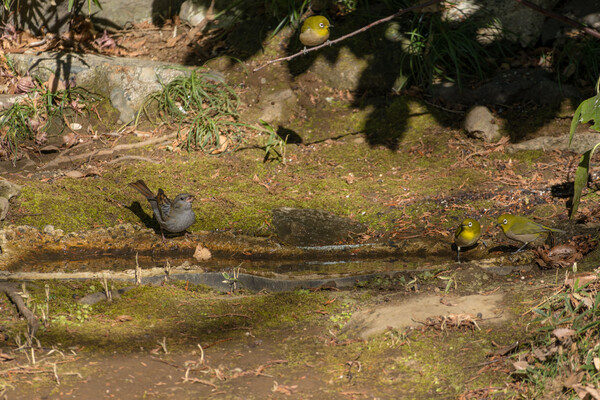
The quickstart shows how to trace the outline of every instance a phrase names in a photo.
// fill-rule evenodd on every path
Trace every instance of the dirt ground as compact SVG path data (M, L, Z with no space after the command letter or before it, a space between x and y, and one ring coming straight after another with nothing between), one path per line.
M6 296L0 297L0 395L7 399L106 398L164 398L278 399L502 398L518 395L518 384L510 375L509 355L500 350L530 336L531 308L554 290L564 271L552 268L542 271L534 260L539 256L529 251L526 256L510 255L515 245L500 235L494 220L501 211L523 213L555 224L569 233L557 239L582 256L592 250L599 221L596 196L590 194L583 205L576 223L567 220L567 197L559 194L570 183L579 155L566 151L508 153L509 143L483 144L464 136L453 113L446 114L439 107L427 107L420 97L379 98L386 106L370 108L385 126L363 126L357 131L354 119L366 118L350 93L329 89L314 77L301 77L295 81L302 109L289 123L294 132L300 132L302 143L290 143L283 162L263 162L262 136L248 133L248 146L219 157L167 150L173 146L146 147L95 158L94 151L136 141L134 131L122 137L86 140L68 153L89 156L50 168L39 168L65 153L40 154L32 143L29 157L13 166L10 160L1 165L9 171L4 177L23 186L23 193L12 204L5 225L29 225L36 229L30 239L44 237L40 231L48 224L67 233L117 227L120 222L154 227L147 206L126 189L127 182L142 176L154 187L164 187L168 194L185 187L198 197L195 208L203 210L190 238L176 238L165 246L156 235L145 242L126 244L150 251L168 246L167 254L153 258L156 265L162 265L184 240L194 240L194 232L219 231L232 235L273 236L269 226L269 210L278 205L326 209L369 225L369 232L357 242L391 243L391 246L420 237L434 238L437 246L415 252L421 260L408 262L400 257L385 260L401 269L410 266L410 274L358 283L352 289L299 290L284 293L221 292L183 282L137 286L118 299L87 307L76 301L87 294L102 291L101 279L27 282L30 303L48 312L46 323L29 346L25 334L26 326ZM173 37L174 26L139 27L135 31L119 33L117 48L98 49L107 53L189 63L191 56L219 50L204 48L195 35L181 28ZM466 263L457 264L450 246L453 231L465 215L480 218L484 226L483 236L491 245L465 253ZM531 138L548 132L565 132L574 109L567 104L545 123L527 125L533 118L521 115L514 120ZM393 143L378 141L367 129L391 129L401 118L411 128ZM161 162L112 162L123 154ZM499 257L507 270L486 269L488 258ZM94 239L70 234L84 251ZM162 127L151 135L171 134L173 127ZM252 265L239 262L244 272L252 272ZM249 254L233 254L230 259L236 262ZM118 287L130 285L119 281L112 284ZM68 260L58 260L68 269Z
M284 398L453 398L472 389L511 393L504 357L496 354L523 335L526 320L515 314L541 293L549 293L542 277L518 273L501 281L490 279L496 287L479 295L463 297L440 292L439 283L423 281L423 286L415 290L398 282L374 283L370 289L244 295L220 294L184 285L137 288L111 303L100 303L80 321L52 308L65 306L71 293L89 289L90 283L49 283L58 296L51 304L52 321L39 337L44 347L35 349L36 363L31 360L31 350L14 351L13 337L7 338L1 355L9 357L2 362L3 393L8 399L81 398ZM473 268L468 268L457 280L460 288L473 285L482 289L490 286L473 283ZM42 284L30 283L29 290L34 298L41 294ZM158 301L166 303L159 307L152 304ZM4 300L2 308L11 306ZM404 322L395 317L405 315Z

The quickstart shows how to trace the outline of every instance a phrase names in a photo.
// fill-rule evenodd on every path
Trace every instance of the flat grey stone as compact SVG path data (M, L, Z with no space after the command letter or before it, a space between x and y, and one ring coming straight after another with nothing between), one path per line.
M509 152L514 152L524 150L542 150L546 151L559 150L570 150L577 153L583 153L593 148L596 144L600 143L600 133L575 133L570 147L569 144L569 134L567 133L564 135L556 137L545 136L539 137L519 143L511 145L508 149Z
M366 232L366 227L362 224L347 218L343 218L326 211L311 209L299 209L287 207L283 207L272 210L272 224L278 237L285 243L298 246L307 246L326 245L338 243Z
M90 17L93 24L97 27L114 30L122 28L129 24L144 22L162 23L173 15L178 13L183 0L131 0L127 1L117 0L100 0L101 9L91 2ZM64 0L55 1L31 1L19 3L21 8L16 14L18 26L22 29L30 31L38 36L47 32L61 34L67 32L72 15L68 8L69 1ZM88 1L75 3L75 14L88 16Z
M5 219L9 209L9 203L8 199L4 198L5 197L0 197L0 220L4 220Z
M18 101L27 97L27 94L0 94L0 110L7 109L11 107L12 105Z
M17 184L15 184L7 180L2 179L1 181L0 179L0 197L4 197L8 199L10 199L13 197L19 196L21 192L21 186Z
M179 66L167 63L141 59L112 57L89 54L80 54L41 52L40 53L26 52L22 54L11 54L16 70L23 75L28 73L45 81L53 72L65 81L75 81L76 85L82 87L111 99L113 107L119 111L122 123L127 123L132 120L136 112L150 93L161 90L161 83L165 84L177 77L188 73Z

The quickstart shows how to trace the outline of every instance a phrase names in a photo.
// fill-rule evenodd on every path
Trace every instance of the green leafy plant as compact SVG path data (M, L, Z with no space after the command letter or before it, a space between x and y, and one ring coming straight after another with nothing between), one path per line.
M51 323L56 324L62 324L66 325L71 324L80 324L86 321L90 317L93 310L92 306L85 304L74 304L71 308L69 315L60 314L55 316L51 318Z
M543 394L545 398L558 398L565 394L570 399L569 395L585 393L585 386L596 387L600 384L600 377L597 373L600 362L600 294L597 274L588 274L577 278L572 275L567 278L568 284L563 291L550 297L542 304L533 310L535 317L530 325L538 327L529 344L517 355L521 370L514 374L527 385L528 394L527 398L538 398ZM556 385L556 379L563 380L567 377L573 377L569 384Z
M0 156L13 158L13 163L20 158L19 147L22 142L29 139L43 140L39 135L44 135L54 116L63 120L62 116L66 111L77 113L91 109L93 104L101 100L101 97L81 88L70 88L53 92L45 87L39 79L34 79L32 88L23 99L17 101L10 107L0 111Z
M452 274L451 276L438 276L438 279L442 280L446 282L446 287L445 285L444 293L448 293L453 286L456 291L457 287L456 274Z
M352 312L348 311L344 311L340 313L335 315L331 315L330 319L339 329L343 328L344 325L349 321L352 316Z
M483 77L492 52L501 52L500 46L494 41L486 47L476 40L476 32L481 26L470 19L458 22L444 20L438 12L425 17L421 14L417 14L410 22L409 28L399 38L403 50L400 54L401 71L415 84L422 87L428 87L437 80L442 79L456 82L460 85L466 78Z
M167 84L162 84L162 90L151 94L139 110L136 120L137 125L142 111L150 121L159 122L152 118L148 109L152 104L157 105L159 110L163 115L163 119L177 124L180 133L186 130L185 139L181 142L181 146L186 149L199 149L209 154L221 154L236 148L241 141L239 129L248 125L237 122L239 117L238 109L239 105L239 99L235 91L225 83L222 76L210 72L202 68L175 78Z
M88 6L88 13L91 14L91 7L92 3L97 6L97 7L102 8L99 0L87 0ZM76 0L69 0L68 7L69 12L71 12L73 10Z
M313 0L263 0L263 6L266 11L267 15L271 16L278 19L279 23L273 31L273 36L286 26L290 25L294 27L298 26L301 21L307 16L307 12L313 8ZM331 7L337 8L339 13L346 14L356 10L359 2L356 0L332 0L328 2L319 1L319 10L325 10ZM249 8L250 12L255 13L255 6Z
M230 287L230 291L233 292L237 289L238 283L238 279L240 270L239 266L238 268L234 268L234 269L231 275L229 273L225 272L222 273L224 280L221 282L228 284Z
M302 17L309 7L312 2L309 0L264 0L264 6L268 14L281 19L277 26L273 32L273 36L285 26L290 25L294 26L298 25Z
M586 123L595 121L591 128L600 131L600 78L596 85L596 95L582 102L577 108L573 117L570 130L569 146L571 143L577 127L581 123ZM600 145L600 142L591 149L585 152L581 158L575 173L574 188L574 192L570 217L573 218L578 210L583 190L587 184L589 172L591 165L591 157Z
M285 164L285 156L287 141L287 135L285 139L280 137L272 126L266 122L262 120L259 121L264 129L269 135L265 144L264 147L265 152L264 161L276 160L281 161Z
M86 321L89 317L92 311L92 306L86 304L82 304L77 306L73 315L76 320L80 323L82 323Z
M555 65L558 78L562 81L569 81L578 83L582 80L591 83L600 75L600 60L597 56L600 52L600 42L597 38L589 36L579 37L569 38L564 41L558 41L552 52L555 58Z

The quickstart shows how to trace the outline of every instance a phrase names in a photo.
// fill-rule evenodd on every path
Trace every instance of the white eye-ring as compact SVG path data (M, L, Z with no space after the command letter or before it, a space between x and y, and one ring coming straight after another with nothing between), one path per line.
M320 22L322 23L319 23L319 25L322 29L323 28L325 27L324 23Z
M473 225L472 221L471 223L470 221L468 224L468 227L472 227Z
M506 218L504 219L503 220L503 224L505 224L505 226L508 222Z

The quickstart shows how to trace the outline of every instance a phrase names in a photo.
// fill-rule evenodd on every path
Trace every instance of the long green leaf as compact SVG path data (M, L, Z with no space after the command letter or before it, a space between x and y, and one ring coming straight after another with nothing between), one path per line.
M600 78L596 85L596 95L583 101L576 110L573 117L570 129L569 140L569 146L570 146L577 127L580 123L594 122L592 128L600 132ZM587 183L590 167L590 161L593 154L600 144L599 142L590 150L584 153L580 161L575 174L574 191L572 206L570 214L570 219L575 216L580 202L583 190Z
M574 191L572 206L570 214L570 218L573 218L576 214L580 201L582 194L584 188L587 184L590 166L590 161L592 156L595 151L600 145L600 142L591 149L585 152L582 157L580 161L575 174Z

